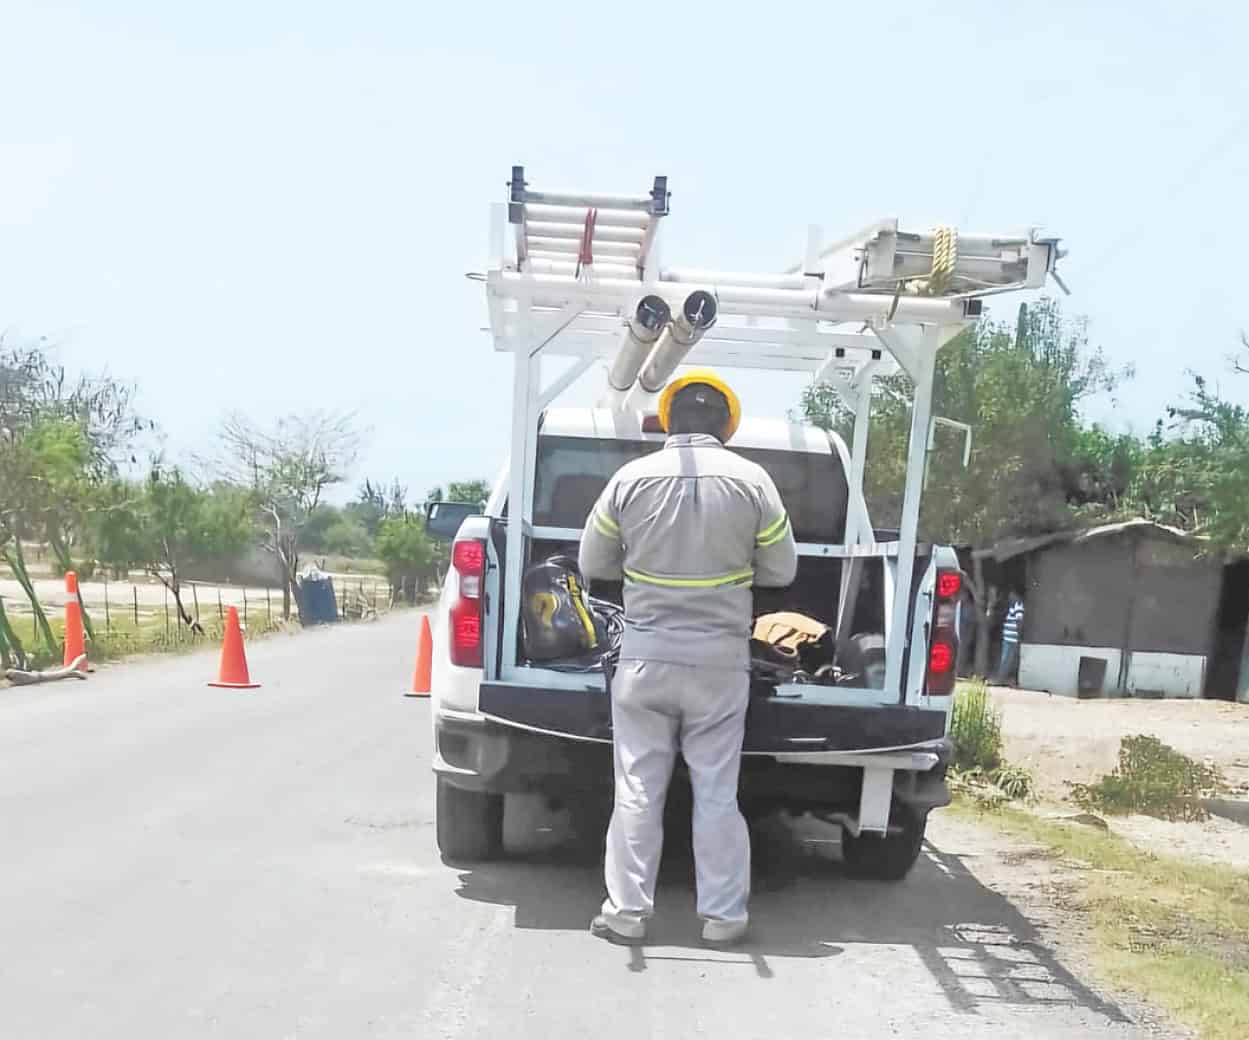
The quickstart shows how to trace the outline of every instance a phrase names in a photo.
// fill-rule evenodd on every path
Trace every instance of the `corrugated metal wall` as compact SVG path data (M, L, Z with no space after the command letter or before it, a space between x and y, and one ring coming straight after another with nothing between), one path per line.
M1058 545L1036 552L1029 560L1024 638L1027 643L1125 648L1131 651L1205 655L1210 652L1220 592L1221 568L1216 562L1195 559L1192 545L1130 536L1098 538L1084 543Z
M1127 614L1130 598L1132 557L1129 540L1105 538L1078 544L1060 544L1033 554L1029 559L1024 638L1027 642L1053 645L1122 647L1125 639Z

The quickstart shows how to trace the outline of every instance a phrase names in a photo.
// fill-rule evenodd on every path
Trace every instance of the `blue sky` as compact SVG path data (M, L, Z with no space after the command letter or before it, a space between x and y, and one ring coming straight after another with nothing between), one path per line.
M806 224L820 221L830 236L887 213L914 228L952 222L967 230L1004 230L1038 222L1067 242L1068 310L1089 315L1092 339L1138 375L1117 397L1092 406L1094 418L1143 430L1182 391L1187 367L1221 376L1249 316L1240 246L1249 242L1249 75L1243 57L1249 12L1234 3L769 3L740 16L691 4L472 4L233 2L197 5L111 0L92 4L0 2L0 328L15 339L48 336L67 365L108 370L141 386L140 406L164 425L173 454L204 453L228 408L271 415L321 407L358 409L369 431L357 477L400 478L417 493L451 478L493 474L507 453L509 359L491 352L482 291L462 274L484 267L489 202L500 199L510 164L524 162L535 185L635 193L665 172L673 192L664 259L693 267L780 269L800 254ZM780 377L752 379L743 394L748 410L774 413L792 404L800 384ZM1249 384L1223 383L1244 399Z

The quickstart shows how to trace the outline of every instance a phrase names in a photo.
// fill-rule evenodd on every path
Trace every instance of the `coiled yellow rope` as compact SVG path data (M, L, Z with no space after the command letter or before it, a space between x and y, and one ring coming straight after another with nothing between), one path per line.
M927 287L928 294L936 295L944 292L948 287L953 276L958 254L958 231L955 227L943 226L934 231L933 261Z

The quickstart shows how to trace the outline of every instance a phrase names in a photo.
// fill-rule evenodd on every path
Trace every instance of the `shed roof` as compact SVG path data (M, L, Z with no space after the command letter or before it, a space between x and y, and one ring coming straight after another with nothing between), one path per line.
M978 558L991 559L1002 562L1061 543L1081 543L1101 538L1112 537L1128 533L1137 533L1161 540L1177 542L1203 542L1207 540L1174 527L1143 518L1136 519L1101 525L1091 528L1061 531L1025 538L1008 539L987 548L976 550L973 555Z

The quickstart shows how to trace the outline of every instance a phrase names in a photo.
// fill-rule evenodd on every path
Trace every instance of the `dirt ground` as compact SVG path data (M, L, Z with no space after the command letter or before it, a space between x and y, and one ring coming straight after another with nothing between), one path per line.
M1010 762L1026 766L1035 774L1039 798L1057 811L1067 803L1070 783L1094 781L1115 768L1121 738L1137 734L1152 735L1194 759L1215 765L1240 799L1249 798L1249 705L1205 700L1078 700L1029 691L993 687L992 694L1002 713L1006 757ZM1201 823L1173 823L1140 816L1106 818L1111 830L1142 847L1188 858L1222 862L1249 869L1249 827L1217 817Z

